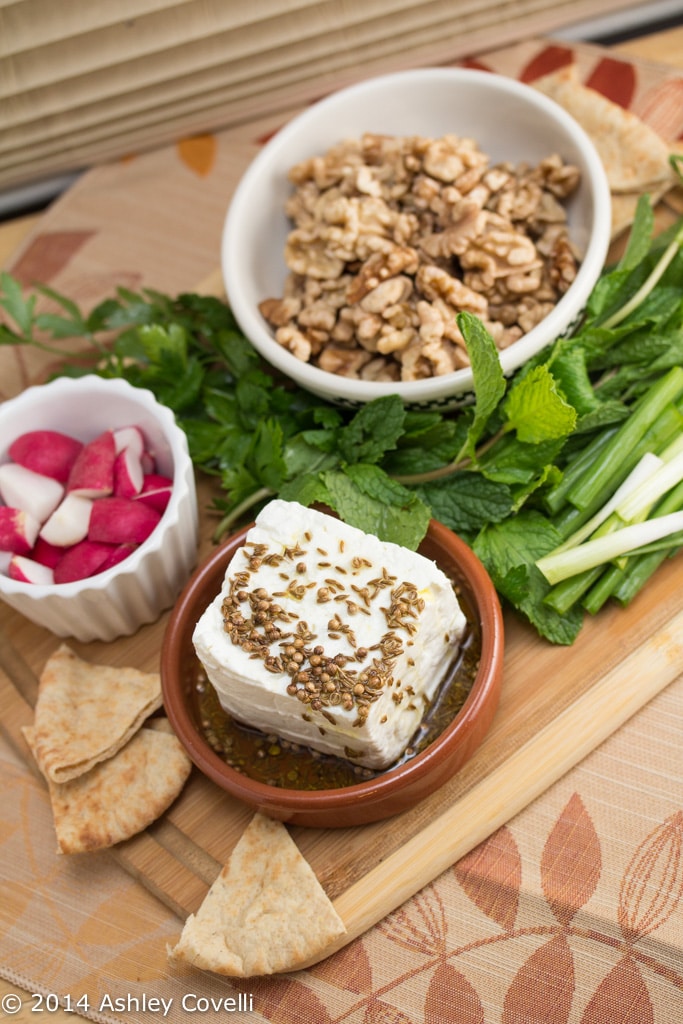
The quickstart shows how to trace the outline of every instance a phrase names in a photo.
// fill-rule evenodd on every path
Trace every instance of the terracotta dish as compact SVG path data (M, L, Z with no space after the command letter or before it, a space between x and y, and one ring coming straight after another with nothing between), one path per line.
M193 575L171 613L162 647L161 673L164 702L169 719L195 765L218 786L263 813L292 824L314 827L347 827L372 822L403 812L438 789L471 757L489 729L498 704L503 672L503 621L497 594L482 564L467 545L442 524L432 521L419 552L434 560L455 583L481 637L481 658L474 682L460 711L430 745L407 761L368 780L340 788L319 790L285 789L254 780L227 765L210 746L201 729L195 699L195 690L200 667L192 643L192 633L200 615L220 590L227 566L236 550L243 542L249 526L225 541Z

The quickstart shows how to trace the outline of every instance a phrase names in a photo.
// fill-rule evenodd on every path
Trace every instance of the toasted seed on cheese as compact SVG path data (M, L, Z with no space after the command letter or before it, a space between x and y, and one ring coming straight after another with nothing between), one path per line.
M375 769L386 768L403 753L420 723L461 642L467 624L450 580L430 559L395 544L384 542L328 515L292 502L273 500L263 510L227 569L221 591L202 615L193 632L194 647L224 710L237 720L296 743Z

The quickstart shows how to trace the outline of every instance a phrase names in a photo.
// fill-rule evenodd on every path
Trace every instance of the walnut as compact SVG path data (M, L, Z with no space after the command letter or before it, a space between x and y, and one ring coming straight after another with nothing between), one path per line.
M346 377L358 377L363 366L367 364L371 358L370 354L361 349L356 349L328 344L321 353L318 364L321 369Z
M408 247L394 246L384 252L373 253L361 266L359 271L349 284L346 297L348 303L352 304L360 301L382 282L403 273L415 274L418 266L418 253L413 249Z
M413 287L411 279L403 274L383 281L366 294L360 301L361 309L371 313L381 313L388 307L404 301L410 294Z
M457 324L457 314L464 309L478 315L500 349L508 346L545 317L577 275L578 257L570 241L564 201L578 185L579 171L552 154L535 166L504 163L492 166L473 140L451 134L437 140L414 135L404 138L367 133L359 140L348 140L291 168L290 179L295 187L285 206L293 225L286 242L285 259L289 272L280 298L266 298L258 308L275 329L276 340L294 354L331 372L371 380L413 380L449 372L469 364L466 349Z
M301 309L301 300L294 297L284 297L281 299L267 299L262 301L259 305L259 310L264 318L275 326L283 326L298 315Z

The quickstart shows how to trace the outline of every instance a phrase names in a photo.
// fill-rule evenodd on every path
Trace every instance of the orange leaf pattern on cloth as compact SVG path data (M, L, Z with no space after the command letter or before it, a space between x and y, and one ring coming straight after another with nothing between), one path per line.
M601 856L599 840L592 822L579 795L574 793L549 836L544 848L541 861L541 879L544 894L557 920L564 925L568 924L593 893L598 882L601 868Z
M210 174L214 167L217 151L217 142L214 134L204 134L182 139L177 144L178 154L182 163L197 175L204 177Z
M591 998L581 1019L581 1024L654 1024L655 1018L651 999L640 970L628 954L612 970L603 980Z
M76 254L96 233L92 231L55 231L38 234L31 242L12 269L13 274L21 284L28 286L38 282L48 284L66 267Z
M677 812L665 821L646 838L637 849L626 870L619 893L618 921L625 938L630 942L649 934L665 923L680 906L683 900L683 812Z
M314 1021L318 1024L332 1024L333 1019L324 1005L318 997L310 988L296 980L274 977L249 979L245 982L235 983L235 988L253 995L253 1006L272 1024L289 1024L293 1021Z
M627 109L631 106L636 88L636 74L633 65L627 62L609 57L604 57L595 66L584 84L600 93L613 102L618 104Z
M344 947L333 956L329 957L310 969L314 976L326 982L349 992L359 993L372 991L372 970L370 960L366 948L362 939L358 939Z
M456 878L473 903L489 917L506 930L513 928L517 912L521 879L521 859L519 851L511 832L504 825L492 836L459 861L454 868Z
M401 1010L379 999L373 998L367 1007L363 1020L363 1024L413 1024L412 1020Z
M518 76L521 82L529 83L542 76L553 72L572 63L574 59L574 54L571 48L555 45L550 45L545 47L532 58L520 71Z
M442 954L445 950L446 930L446 919L442 901L434 886L428 886L404 907L398 909L379 925L384 934L392 941L406 949L434 956Z
M485 1024L485 1016L482 1002L475 988L463 974L450 964L442 962L433 974L427 992L425 1003L425 1024L452 1024L456 1021L460 1024Z
M558 934L534 952L520 968L507 991L504 1003L502 1020L503 1024L567 1024L573 1001L575 979L574 975L573 956L564 934Z
M645 93L640 102L634 105L634 110L652 129L665 138L675 140L683 139L683 78L675 78L662 83Z

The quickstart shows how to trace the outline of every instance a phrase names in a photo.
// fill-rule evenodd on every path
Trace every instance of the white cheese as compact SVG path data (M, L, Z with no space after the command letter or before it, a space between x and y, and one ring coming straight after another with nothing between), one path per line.
M333 754L374 769L387 767L404 752L457 651L467 624L450 580L430 559L394 544L387 543L324 514L295 503L276 500L266 506L227 569L221 591L196 624L193 638L195 649L224 710L239 721L325 753Z

